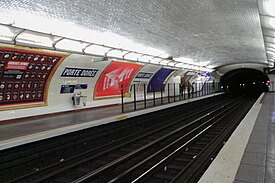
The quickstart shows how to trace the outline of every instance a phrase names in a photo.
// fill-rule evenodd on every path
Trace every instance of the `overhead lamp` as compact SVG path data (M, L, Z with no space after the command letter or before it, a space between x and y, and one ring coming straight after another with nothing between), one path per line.
M92 46L88 46L84 51L85 53L90 54L102 56L105 56L107 53L111 48L98 45L90 45Z
M164 53L161 54L157 56L163 58L167 58L171 55Z
M108 51L106 55L109 57L113 57L120 58L122 59L125 54L130 53L127 51L120 50L114 49L110 50L109 53Z
M55 36L48 34L39 33L30 31L25 31L23 32L17 36L16 41L18 43L21 45L23 45L30 46L28 45L35 46L51 48L53 47L53 43L61 39L61 37Z
M192 68L191 69L195 70L199 70L199 67L194 65L190 67Z
M265 14L272 16L274 16L275 18L275 4L274 0L259 0L258 3L259 3L258 6L259 4L260 13Z
M275 29L275 18L268 16L262 16L261 14L260 19L263 27L271 29Z
M137 52L144 53L150 55L156 56L161 55L166 55L168 54L164 53L164 51L149 47L147 47L141 46L143 47L139 47L141 48L140 51Z
M144 55L140 57L139 56L138 61L144 62L148 62L155 57L152 56L146 55Z
M164 59L163 58L159 58L157 57L152 59L151 58L150 63L159 64L160 61Z
M275 52L269 50L265 52L269 55L270 55L274 56L275 54Z
M173 66L173 67L179 62L169 62L168 64L169 66Z
M266 46L266 50L269 51L275 52L275 48L267 47Z
M6 42L13 42L13 40L17 34L18 34L23 31L23 29L15 28L10 26L0 25L0 40Z
M275 38L273 38L269 36L264 36L265 41L269 42L270 43L275 43Z
M90 44L88 43L83 42L79 41L78 41L67 39L63 39L61 40L57 42L56 41L55 47L56 49L69 51L78 52L82 52L84 48L88 46Z
M159 64L162 65L167 65L170 61L171 60L167 60L163 59L165 60L160 61Z
M217 66L213 65L207 65L206 68L211 69L215 68Z
M275 37L275 30L273 29L264 28L262 25L263 36L264 35L274 37Z
M129 53L124 56L124 59L128 60L132 60L137 61L140 56L141 58L142 54L133 52Z
M207 68L203 67L199 70L206 72L212 72L214 70L212 69Z
M274 43L270 43L266 42L265 45L267 47L274 48L275 50L275 44Z
M184 68L188 69L192 69L192 66L191 65L185 64Z
M184 65L186 64L182 63L177 63L176 62L175 67L184 68Z
M189 58L181 57L179 58L174 58L175 61L186 63L190 64L194 64L193 60Z
M267 49L266 53L271 55L275 55L275 52L268 50Z
M202 67L204 67L210 63L210 61L203 61L201 62L195 63L195 65Z

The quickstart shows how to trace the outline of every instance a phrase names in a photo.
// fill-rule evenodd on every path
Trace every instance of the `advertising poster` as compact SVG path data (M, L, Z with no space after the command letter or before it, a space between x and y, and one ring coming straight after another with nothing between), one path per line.
M191 91L192 89L192 84L188 81L197 73L190 71L186 72L182 77L181 75L181 91L183 91L187 89L189 90L187 91Z
M121 94L121 86L122 84L124 88L123 91L124 94L128 92L129 86L133 78L141 67L143 66L141 65L132 63L122 62L112 62L103 72L97 82L96 85L94 97L97 98L111 97L120 96Z
M164 84L163 84L165 80L174 70L166 68L162 68L153 76L148 85L147 92L153 92L153 91L157 92L164 91Z
M47 84L59 62L64 58L64 55L53 54L45 52L38 52L30 50L25 50L9 48L0 48L0 107L12 106L21 104L25 104L46 103L46 98Z

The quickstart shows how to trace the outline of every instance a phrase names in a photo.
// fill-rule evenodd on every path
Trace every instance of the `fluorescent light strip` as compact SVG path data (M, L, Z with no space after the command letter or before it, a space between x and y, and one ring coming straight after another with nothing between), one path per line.
M54 49L62 51L76 52L84 54L88 54L102 56L106 56L122 59L127 59L141 62L152 63L161 65L165 65L174 67L187 68L197 70L202 70L201 66L205 66L209 62L202 62L196 63L191 59L180 57L182 58L176 58L173 60L165 59L170 55L164 54L157 54L158 50L151 48L146 50L152 51L152 55L137 52L133 52L129 50L125 49L120 49L113 47L102 45L92 43L73 39L55 35L51 33L45 33L29 30L19 28L8 25L0 25L0 41L19 45L39 47L50 49ZM145 50L146 47L140 47L139 50ZM127 45L126 42L129 41L125 39L125 45ZM134 48L134 43L130 47ZM152 56L156 54L158 56ZM211 68L207 70L212 70Z
M142 54L138 53L137 53L132 52L127 54L124 56L124 59L128 60L126 59L131 60L138 61L138 58L142 56Z
M59 50L63 50L77 52L83 52L83 49L89 45L89 43L82 42L74 40L67 39L63 39L59 41L58 41L55 46L56 49Z
M159 64L162 59L163 61L163 58L154 58L149 61L150 63Z
M29 31L25 31L23 32L17 36L16 40L17 44L24 45L31 45L44 47L48 48L52 48L53 47L53 43L61 39L61 37L59 37L51 35L47 35L39 33L34 33Z
M128 53L130 52L121 50L114 49L110 50L109 53L108 51L106 55L110 57L113 57L123 59L123 56Z

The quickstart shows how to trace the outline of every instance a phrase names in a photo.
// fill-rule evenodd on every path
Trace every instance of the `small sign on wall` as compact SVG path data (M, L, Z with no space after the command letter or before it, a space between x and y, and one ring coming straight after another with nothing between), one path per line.
M139 72L136 76L135 78L144 79L150 79L152 77L153 73L143 72Z
M97 75L98 69L90 69L76 68L72 68L66 67L63 72L62 71L61 77L95 77L96 73Z
M74 93L75 85L61 85L61 88L60 93L63 94L70 93Z
M88 88L88 84L76 84L75 87L75 89L87 89Z
M65 84L61 85L60 95L61 94L74 93L75 90L86 90L88 88L88 84Z

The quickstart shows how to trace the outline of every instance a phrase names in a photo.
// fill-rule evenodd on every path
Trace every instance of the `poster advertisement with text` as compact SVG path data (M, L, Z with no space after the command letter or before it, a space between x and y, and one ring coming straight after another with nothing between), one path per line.
M20 104L26 106L26 104L30 104L29 106L36 104L46 104L47 96L47 89L49 81L53 74L57 66L62 60L64 57L64 55L48 53L49 52L41 52L32 50L7 48L1 47L0 50L0 108L4 107L15 106L15 108Z
M112 62L103 72L97 82L95 90L95 95L94 93L95 98L111 97L120 96L121 94L121 85L123 85L123 92L124 94L128 92L128 89L131 82L133 78L137 72L143 66L141 65L132 63L122 62Z

